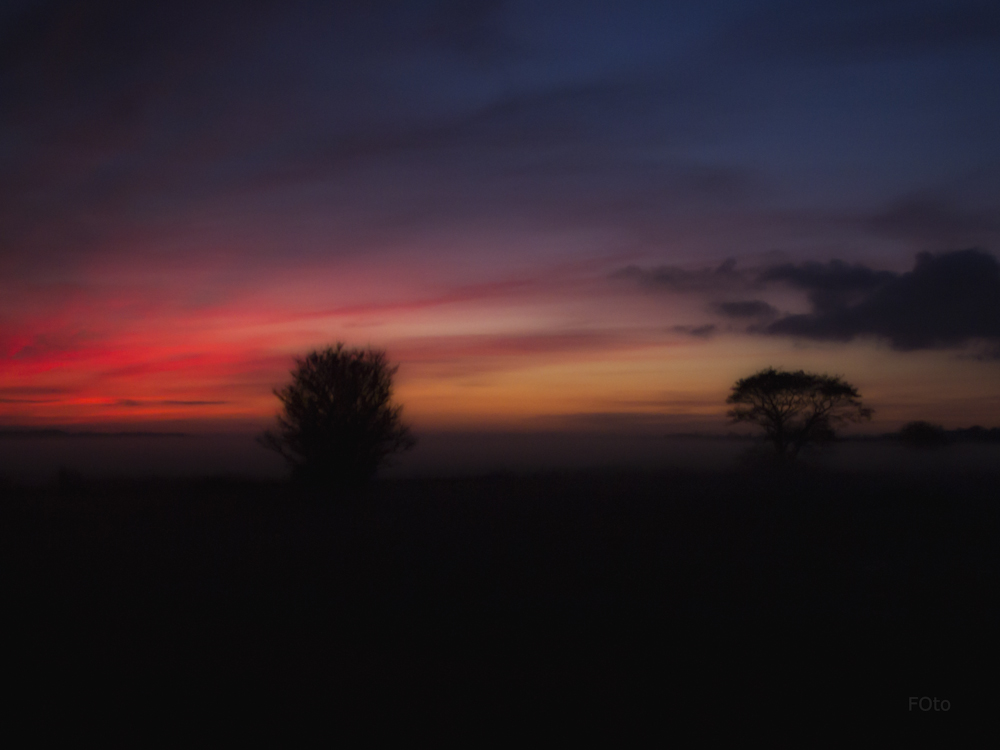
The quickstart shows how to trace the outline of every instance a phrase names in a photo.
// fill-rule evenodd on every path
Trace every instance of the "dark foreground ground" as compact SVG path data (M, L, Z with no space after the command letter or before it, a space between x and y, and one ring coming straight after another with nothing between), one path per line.
M950 716L993 712L997 663L991 649L1000 623L1000 505L995 474L838 473L804 469L790 472L580 474L382 481L355 499L305 491L279 483L234 481L91 481L70 474L48 488L5 487L1 521L7 680L25 700L60 705L98 699L112 715L129 701L171 706L171 717L194 711L218 717L223 702L241 694L263 703L292 695L324 713L375 707L389 717L399 707L421 704L449 715L488 705L511 720L525 710L549 714L586 704L591 718L640 717L662 723L695 710L724 717L747 709L784 717L811 711L847 721L871 713L910 722L909 696L949 700Z

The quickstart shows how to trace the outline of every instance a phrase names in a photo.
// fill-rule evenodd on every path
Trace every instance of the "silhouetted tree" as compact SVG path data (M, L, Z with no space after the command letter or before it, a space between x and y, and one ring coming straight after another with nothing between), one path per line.
M847 421L869 420L874 411L862 404L861 397L856 388L837 377L807 373L803 371L790 372L767 368L751 376L737 380L726 403L737 405L727 413L734 422L748 422L763 427L766 437L773 445L779 457L794 459L805 444L826 442L834 438L834 426Z
M903 443L913 447L928 448L939 447L947 444L948 440L944 427L924 421L914 421L905 425L899 432L899 438Z
M392 403L392 379L398 367L389 367L384 350L345 349L341 342L334 347L311 352L304 359L297 359L290 384L274 392L283 405L276 431L267 431L260 438L261 444L278 452L290 462L298 476L312 480L335 484L356 485L369 480L388 457L415 444L408 428L401 421L402 407Z

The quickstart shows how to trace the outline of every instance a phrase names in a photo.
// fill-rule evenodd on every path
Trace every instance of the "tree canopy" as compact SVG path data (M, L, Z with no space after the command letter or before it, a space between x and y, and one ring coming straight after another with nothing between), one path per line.
M834 427L845 422L871 419L874 410L865 406L857 389L837 376L819 375L802 371L791 372L768 368L736 382L726 402L735 406L727 413L733 422L747 422L763 427L766 439L772 443L778 455L784 458L795 458L804 445L829 441L834 437Z
M312 479L345 484L357 484L370 479L390 455L415 445L409 429L401 420L402 407L392 403L392 378L399 367L390 367L384 350L345 348L341 342L335 346L311 352L304 358L297 359L291 383L273 391L284 407L277 420L277 430L264 432L260 440L263 445L277 451L290 462L298 475Z

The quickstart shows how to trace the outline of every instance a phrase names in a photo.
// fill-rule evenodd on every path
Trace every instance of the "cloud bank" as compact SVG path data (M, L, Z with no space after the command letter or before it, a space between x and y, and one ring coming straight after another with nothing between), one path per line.
M903 351L962 347L975 342L985 342L990 358L1000 353L1000 262L988 252L977 249L918 254L912 271L899 273L841 261L785 263L740 270L731 259L715 267L694 269L666 266L643 269L632 266L613 273L612 278L633 280L645 289L677 294L698 294L715 299L708 304L714 314L732 321L754 321L744 330L749 333L846 342L861 336L875 336L888 342L892 348ZM811 310L805 313L783 314L772 303L762 299L717 300L736 294L773 292L782 287L804 292ZM715 332L716 326L709 324L698 326L677 326L673 330L703 337Z
M873 271L862 266L849 266L835 261L828 264L806 264L768 269L761 277L767 280L780 280L807 291L814 308L811 313L786 316L768 325L763 331L773 335L788 335L819 340L847 341L859 336L870 335L885 339L896 349L907 351L922 349L959 347L977 339L1000 345L1000 262L985 251L971 249L937 254L920 253L913 271L900 274Z

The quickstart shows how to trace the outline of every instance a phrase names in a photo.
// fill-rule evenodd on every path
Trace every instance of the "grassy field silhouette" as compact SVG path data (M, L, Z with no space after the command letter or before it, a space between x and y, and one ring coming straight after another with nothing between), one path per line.
M104 677L116 684L175 684L193 690L314 683L323 696L445 695L468 702L499 693L525 700L561 700L582 689L602 705L652 711L655 704L704 709L725 699L817 711L843 705L885 711L913 692L944 685L967 708L976 700L973 677L990 671L980 652L998 621L996 471L911 473L760 467L731 471L611 471L382 480L334 502L327 491L277 481L93 479L65 471L54 486L5 486L2 513L5 601L12 613L19 676L27 683L67 684Z

